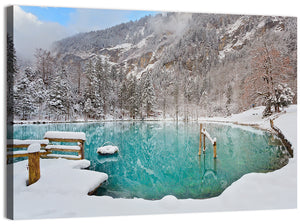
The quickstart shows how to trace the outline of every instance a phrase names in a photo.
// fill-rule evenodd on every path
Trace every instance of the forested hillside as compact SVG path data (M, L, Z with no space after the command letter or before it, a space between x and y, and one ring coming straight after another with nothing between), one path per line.
M285 17L253 16L211 14L164 13L153 16L148 16L136 21L122 24L103 30L83 33L55 42L51 51L36 49L35 60L30 67L18 66L14 79L14 112L16 120L67 120L98 119L155 119L160 118L194 120L201 116L225 116L248 109L252 106L273 102L274 110L278 110L284 100L288 103L297 103L297 18Z

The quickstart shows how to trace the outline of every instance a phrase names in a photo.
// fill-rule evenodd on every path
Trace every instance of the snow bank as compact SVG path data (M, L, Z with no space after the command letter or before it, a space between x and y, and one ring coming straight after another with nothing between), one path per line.
M296 105L293 105L286 109L286 113L281 115L281 116L274 120L274 125L278 127L282 132L290 143L292 144L294 151L294 153L297 149L297 130L295 126L296 126L297 122L297 109Z
M222 122L226 123L242 125L246 125L245 127L241 126L239 128L243 128L247 129L247 126L259 127L259 128L267 130L271 130L270 125L270 118L273 119L277 117L277 115L274 115L270 117L265 118L261 118L263 117L263 116L264 107L262 106L253 108L238 114L234 114L228 117L223 117L203 118L198 119L203 122ZM291 108L292 108L296 105L292 105Z
M104 154L113 154L119 151L118 147L116 146L110 145L106 145L108 146L103 146L98 148L97 151L97 153Z
M297 146L297 105L292 105L286 109L286 113L280 114L278 118L274 114L272 118L275 118L274 124L279 128L292 145L294 150L294 158L291 158L286 166L273 172L267 173L261 173L259 174L255 173L247 174L227 188L219 198L220 201L233 199L234 203L232 203L232 210L239 209L233 205L235 204L239 206L241 210L250 209L270 209L297 208L297 158L296 154ZM229 120L239 122L245 124L248 118L251 124L255 124L262 128L270 129L269 122L270 118L262 119L263 106L258 108L254 108L238 115L234 115L226 120ZM241 200L238 199L239 196Z
M82 209L81 202L81 198L88 197L87 194L96 188L108 178L107 174L88 170L80 170L86 168L90 165L90 161L84 160L74 161L62 159L40 159L41 177L36 183L26 187L26 180L28 177L28 172L26 168L28 163L28 160L23 161L8 165L10 166L14 166L14 210L15 218L30 218L57 217L68 217L72 216L72 208L76 206L80 207L83 211L87 209ZM65 214L61 216L58 214Z
M73 139L86 140L86 136L85 133L81 132L67 132L53 131L49 131L45 133L44 138L51 139L59 138L64 139Z

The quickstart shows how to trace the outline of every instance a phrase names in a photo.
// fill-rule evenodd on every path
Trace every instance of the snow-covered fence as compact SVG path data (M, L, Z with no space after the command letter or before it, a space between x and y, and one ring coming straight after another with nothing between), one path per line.
M56 145L48 144L44 149L50 153L45 157L50 158L63 158L77 160L84 159L84 145L86 138L85 133L81 132L67 132L53 131L49 131L45 133L44 138L51 142L64 142L75 143L78 145ZM74 152L78 154L76 155L56 154L52 154L51 151L70 152Z
M8 139L7 142L7 158L13 158L24 157L28 157L28 153L27 148L32 144L40 144L41 147L40 152L41 155L46 155L47 153L46 149L45 151L44 149L49 142L48 140L26 140L12 139ZM27 150L13 150L16 149L21 149L23 148Z
M200 124L200 130L199 147L199 151L198 155L200 156L201 154L202 148L201 150L202 146L202 134L203 136L203 152L205 152L206 148L205 141L205 137L210 141L213 146L214 152L214 158L218 157L217 156L216 145L216 138L212 138L208 132L204 129L202 124Z

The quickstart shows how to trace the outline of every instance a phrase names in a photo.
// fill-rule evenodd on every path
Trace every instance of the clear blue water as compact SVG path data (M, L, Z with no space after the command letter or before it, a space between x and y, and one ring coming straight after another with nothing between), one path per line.
M166 195L173 195L180 199L187 198L206 198L218 196L229 186L245 174L253 172L268 172L279 169L288 163L288 154L277 138L269 133L257 130L249 127L233 126L214 124L205 124L205 128L212 136L217 138L217 159L214 159L212 146L207 140L207 148L205 153L198 157L199 141L199 124L195 123L157 122L108 122L104 123L84 123L29 125L14 125L14 134L8 134L16 139L42 139L45 132L50 130L67 131L82 131L86 133L87 139L85 146L85 157L92 162L89 169L107 173L110 178L97 190L96 195L107 195L117 198L129 198L160 199ZM103 156L96 153L96 149L108 141L118 146L120 151L115 155Z

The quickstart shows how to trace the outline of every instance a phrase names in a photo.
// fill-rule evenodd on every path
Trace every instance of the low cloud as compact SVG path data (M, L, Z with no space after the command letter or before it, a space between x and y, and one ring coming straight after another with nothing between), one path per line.
M171 16L167 17L167 13L162 13L162 16L165 17L162 24L161 20L154 17L152 20L151 24L154 31L159 34L166 32L166 31L173 32L175 35L180 36L183 34L188 25L190 20L192 17L192 13L183 13L177 12L179 13L172 13Z
M18 6L14 6L14 42L17 56L24 60L29 60L33 59L35 50L38 48L49 49L52 43L57 40L61 39L69 35L65 27L58 23L52 22L45 22L41 21L34 15L30 13L25 12Z

